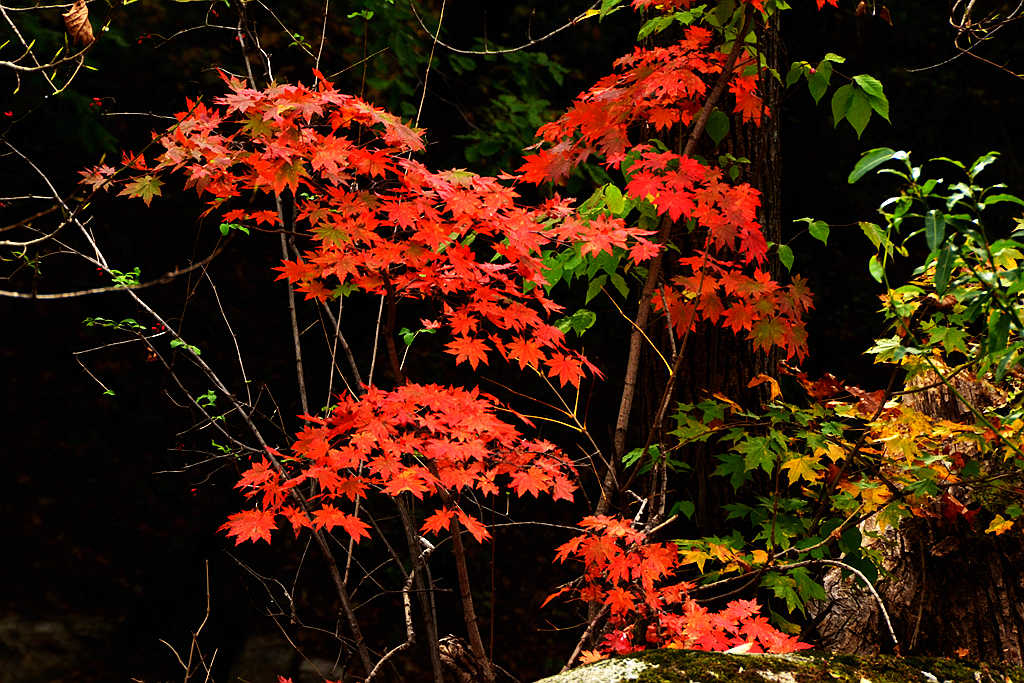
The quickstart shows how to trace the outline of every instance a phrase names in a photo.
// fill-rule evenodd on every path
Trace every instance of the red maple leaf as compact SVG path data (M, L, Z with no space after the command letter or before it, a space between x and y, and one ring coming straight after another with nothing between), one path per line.
M443 530L449 528L454 512L444 507L426 518L421 528L422 531L438 534Z
M755 309L752 305L740 302L737 302L724 311L723 318L723 325L731 329L734 333L743 330L750 330L756 315Z
M477 520L458 509L457 513L458 519L461 524L478 542L482 542L490 537L490 533L487 531L486 527Z
M537 467L531 467L524 471L519 471L511 473L512 485L517 495L521 497L525 493L531 493L534 497L538 497L538 494L550 488L550 478L544 471Z
M263 540L269 543L272 531L277 529L275 522L275 515L273 511L256 509L243 511L230 515L227 522L221 526L220 530L227 531L227 535L236 537L236 546L247 540L252 541Z
M329 531L336 526L341 526L357 544L363 536L369 538L369 525L356 517L345 513L332 505L324 504L321 508L313 512L313 525L317 528Z
M613 616L625 614L634 611L636 606L633 596L630 592L619 587L615 587L608 591L603 602L611 608Z
M521 370L527 366L538 367L539 362L544 360L545 356L537 342L533 340L528 340L521 337L516 337L506 345L509 357L517 361Z
M577 388L583 374L581 362L565 354L553 354L546 362L550 370L549 374L553 377L558 379L563 387L568 383Z
M484 340L466 336L459 336L447 344L448 352L456 356L456 363L467 361L473 369L476 369L479 363L487 364L487 355L488 345Z

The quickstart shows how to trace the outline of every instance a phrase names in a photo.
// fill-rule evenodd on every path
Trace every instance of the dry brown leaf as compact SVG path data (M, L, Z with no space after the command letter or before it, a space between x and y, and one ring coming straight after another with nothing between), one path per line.
M85 0L76 0L74 4L63 16L66 29L73 43L83 46L91 44L95 39L88 16L88 9Z

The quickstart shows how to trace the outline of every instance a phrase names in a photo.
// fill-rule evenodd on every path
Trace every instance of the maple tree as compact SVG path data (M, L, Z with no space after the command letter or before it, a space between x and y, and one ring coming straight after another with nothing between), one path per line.
M756 125L766 113L757 95L756 53L740 50L754 12L766 10L757 2L737 9L731 50L719 52L710 29L691 25L672 47L639 48L616 63L617 71L580 96L566 115L538 130L542 145L515 174L492 179L463 171L434 172L407 155L423 149L421 132L357 98L337 92L318 71L315 86L273 85L260 91L240 79L224 77L231 91L210 105L191 101L170 132L157 138L163 149L150 163L144 155L126 154L122 169L135 174L129 180L107 165L83 173L93 190L121 183L120 194L150 200L161 193L161 176L180 172L230 230L285 227L280 196L292 197L293 225L307 224L312 247L277 269L305 298L326 302L360 292L381 297L384 342L394 388L356 387L322 418L312 416L287 455L269 447L242 475L238 485L257 507L232 515L223 528L238 541L269 541L281 515L295 528L329 532L340 526L356 544L370 533L359 515L359 502L378 491L399 501L407 536L413 532L400 496L438 496L442 505L423 518L421 532L452 531L469 640L489 679L492 675L476 629L460 530L483 542L490 532L462 505L463 489L493 496L504 486L517 493L571 500L576 485L573 463L550 443L524 440L515 428L494 416L499 404L476 391L409 382L395 345L398 306L417 301L433 307L436 320L423 320L424 330L448 329L447 353L474 371L498 357L547 379L551 390L578 386L586 373L601 377L595 365L567 344L565 332L549 318L564 309L552 296L554 285L585 273L592 289L610 279L623 294L629 291L621 273L657 272L670 225L683 221L705 233L703 248L679 258L680 272L640 302L660 313L683 342L701 320L746 334L756 349L780 348L793 359L807 354L802 315L812 306L805 282L779 285L766 270L768 244L757 222L758 192L692 155L710 109L728 86L738 116ZM678 552L624 521L598 514L580 523L588 532L560 546L557 559L582 558L585 578L569 594L610 609L611 617L601 650L622 653L644 644L721 649L746 642L771 651L790 651L804 645L768 626L752 601L733 602L722 612L709 612L689 597L691 582L666 583L679 565ZM594 155L624 175L623 188L603 188L603 205L579 206L557 195L534 206L520 201L514 183L558 182ZM634 142L629 133L640 123L659 131L692 126L687 148L675 153L649 134ZM278 209L227 207L252 193L275 198ZM577 411L559 396L564 420L584 432ZM380 667L360 651L368 677ZM345 607L359 646L360 637L351 608ZM637 225L625 220L634 209L641 215Z
M715 3L632 1L646 19L638 46L538 133L517 169L491 177L459 169L436 171L416 157L425 150L425 132L359 97L341 92L317 69L307 85L220 74L228 92L208 101L194 99L146 149L81 173L91 193L111 190L151 205L178 183L199 195L225 238L267 231L281 234L282 260L267 267L333 324L339 344L342 303L378 302L368 376L351 360L353 380L319 413L304 404L303 428L278 440L267 439L255 422L255 400L228 389L201 356L201 341L184 336L137 297L138 271L116 271L99 255L93 262L144 309L217 390L189 397L208 422L231 440L246 508L231 514L220 529L237 543L276 543L286 527L317 542L329 567L349 633L350 675L372 680L393 657L414 645L421 624L436 681L442 678L429 556L444 543L451 543L460 605L473 656L486 680L496 676L478 627L464 531L480 544L493 540L496 500L516 501L528 517L531 502L543 497L576 514L588 489L599 489L596 503L550 556L580 573L546 599L587 605L587 625L566 665L654 647L790 652L805 648L794 620L826 595L814 570L836 567L871 583L881 559L861 542L863 521L892 525L911 515L975 521L979 515L953 487L1017 477L1021 422L1013 399L961 422L922 413L889 389L871 392L831 377L813 379L791 364L747 379L766 399L756 407L716 392L696 403L675 403L685 347L709 327L731 334L765 357L797 364L808 355L805 318L814 305L807 280L789 272L793 250L768 239L759 221L762 195L713 152L721 139L711 121L757 126L773 115L759 95L770 73L754 35L786 7L772 0ZM889 161L906 161L910 191L881 226L863 229L878 251L868 270L882 281L902 222L919 210L930 255L912 284L887 290L886 309L895 333L872 349L879 359L947 384L960 371L1005 380L1018 359L1017 243L989 241L963 213L988 204L1021 203L1008 194L971 184L986 162L966 168L969 184L940 196L900 154L888 149L868 152L851 179ZM586 354L581 339L597 320L572 287L586 283L586 305L600 294L619 312L632 339L619 424L628 420L640 348L661 361L668 375L631 451L593 435L579 398L588 384L603 382L602 364ZM379 655L364 639L349 571L356 549L383 545L399 574L406 640ZM669 477L692 470L688 449L703 444L736 495L722 506L730 534L664 541L671 524L693 514L693 502L673 498ZM861 134L872 114L889 115L881 82L859 74L834 91L831 114ZM795 62L785 82L806 80L814 101L821 100L842 57L830 53L816 66ZM1005 534L1022 513L1008 484L984 514L990 534ZM606 180L584 202L563 197L558 186L597 168ZM514 378L504 400L480 390L479 379L491 372ZM234 428L251 431L259 447L245 447L220 423L230 412L243 416ZM411 346L437 334L430 362L406 364ZM546 426L575 435L585 444L584 457L572 457L571 440L538 433ZM742 583L762 589L757 599L717 600ZM139 335L138 323L94 318L92 324ZM608 0L580 17L602 19L626 4ZM299 382L303 381L299 324L290 298ZM811 235L826 242L828 225L807 219ZM225 415L210 414L217 394L232 407ZM379 512L391 505L400 521L382 525ZM1007 465L969 450L993 447ZM777 608L768 622L765 597ZM463 383L438 384L449 373ZM529 415L517 398L533 399Z

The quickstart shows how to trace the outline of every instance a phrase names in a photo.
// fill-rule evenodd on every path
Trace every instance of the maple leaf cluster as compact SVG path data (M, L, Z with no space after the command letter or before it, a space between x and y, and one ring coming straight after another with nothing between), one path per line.
M753 600L733 600L720 612L711 612L688 595L695 585L674 579L681 562L676 544L651 542L645 533L633 527L632 521L601 515L585 517L579 524L587 532L574 538L557 548L556 561L571 559L583 561L584 573L578 586L561 590L548 597L546 602L566 593L576 598L609 607L609 628L598 651L585 654L584 663L611 654L623 654L651 647L681 648L720 651L749 643L752 652L786 653L810 647L772 627L760 613L760 606Z
M650 202L659 214L675 223L685 219L706 229L705 252L679 260L685 273L672 279L652 300L655 310L665 313L680 337L702 320L727 327L734 333L746 332L756 348L768 351L773 345L785 350L788 357L803 358L807 352L803 314L812 306L805 281L797 279L784 288L763 270L769 247L757 218L760 196L748 183L730 184L720 169L671 151L660 151L649 143L632 144L628 134L643 123L657 130L690 125L701 107L708 88L706 78L720 74L727 56L711 49L712 32L700 27L689 27L680 43L668 47L640 48L615 62L618 72L606 77L579 97L565 116L538 129L542 148L527 158L520 170L523 180L533 182L562 181L572 169L598 153L607 165L621 169L627 178L626 191L633 199ZM735 111L747 120L759 125L763 107L756 93L757 75L744 75L747 59L740 59L730 76L729 87L735 99ZM743 267L756 266L752 275L743 274Z
M406 491L418 499L438 495L445 504L426 519L422 530L436 534L449 528L454 518L480 542L490 537L485 525L464 510L459 501L472 490L488 496L507 489L520 497L550 495L556 500L573 500L575 471L570 462L549 442L525 439L518 430L495 415L499 407L494 399L477 391L432 385L407 384L390 391L370 387L359 399L343 397L327 418L305 417L310 424L298 434L286 466L276 467L266 456L245 471L237 485L259 508L234 514L223 528L240 543L246 540L269 540L279 514L288 520L297 534L303 528L327 529L341 527L356 541L368 536L368 524L341 509L376 491L394 497ZM317 494L307 499L305 511L290 501L288 492L307 481L315 481ZM286 459L274 452L278 464Z
M789 356L802 360L807 354L807 334L803 317L813 306L806 280L794 275L790 284L782 286L765 271L757 267L750 276L731 263L699 252L693 256L679 259L685 273L673 277L672 285L659 288L652 300L653 307L667 315L680 337L702 320L721 325L735 333L745 332L755 348L767 351L774 346L783 349Z
M630 140L629 130L639 128L638 124L651 124L657 131L669 128L676 124L689 125L703 104L703 97L709 89L705 79L721 73L727 56L710 48L713 32L701 27L689 27L679 42L668 47L640 48L614 62L617 72L603 78L577 98L570 109L557 120L539 127L538 135L546 146L527 158L519 170L525 182L563 181L574 167L588 160L592 154L600 154L608 165L619 168L634 145ZM737 110L761 110L760 100L756 94L756 75L743 75L738 69L746 65L742 62L732 74L738 96L754 100L757 104L737 101Z
M475 369L496 355L523 368L529 366L565 385L577 386L586 372L600 374L582 355L566 347L563 331L546 321L546 316L563 308L548 296L543 253L578 247L585 255L624 250L634 264L658 253L647 232L608 215L586 220L577 214L571 202L557 196L538 207L521 206L512 187L498 179L458 170L433 172L406 154L423 148L420 133L389 114L354 97L339 93L321 77L315 88L283 84L259 92L234 79L226 79L232 92L215 100L223 109L192 102L171 131L159 139L165 149L151 168L141 156L131 158L142 178L126 181L125 193L148 201L159 191L157 174L185 173L187 186L213 196L210 210L222 210L225 199L290 191L295 198L295 223L306 228L314 245L295 260L284 260L280 274L308 297L324 300L356 291L391 295L397 300L433 300L452 335L446 352ZM276 210L236 207L222 213L224 222L281 227ZM98 187L111 181L108 169L87 171L84 181Z

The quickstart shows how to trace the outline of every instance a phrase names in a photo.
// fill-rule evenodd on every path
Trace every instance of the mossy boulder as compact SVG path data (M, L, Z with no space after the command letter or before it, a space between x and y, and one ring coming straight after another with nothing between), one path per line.
M901 657L880 655L854 656L811 652L783 655L727 654L685 650L652 650L631 655L612 658L547 678L538 683L806 683L961 683L1024 683L1024 669L999 664L980 664L959 660L925 657Z

